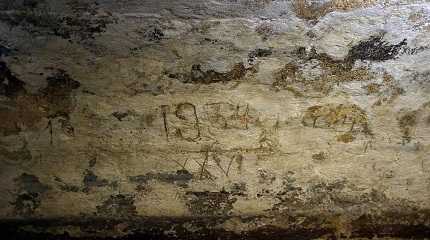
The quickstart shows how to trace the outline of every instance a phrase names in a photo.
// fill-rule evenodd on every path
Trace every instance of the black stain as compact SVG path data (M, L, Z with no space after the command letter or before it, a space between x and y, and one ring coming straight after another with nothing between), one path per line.
M125 218L137 216L136 206L134 204L134 197L130 195L119 194L117 195L111 195L108 199L104 201L102 205L97 206L97 214L98 216L102 216L116 218Z
M88 192L91 188L98 187L102 187L107 186L109 185L109 181L106 179L101 179L96 175L95 175L93 171L89 170L86 170L83 180L84 187L83 192Z
M148 41L153 41L158 42L163 39L165 35L161 29L157 27L151 27L145 31L143 35L144 39Z
M203 191L205 192L187 192L186 195L187 201L187 205L189 209L194 215L201 216L226 216L230 214L233 208L233 204L238 200L233 197L230 193L225 191L213 192Z
M69 184L64 182L61 178L57 177L54 178L54 179L57 183L58 181L58 186L61 191L68 192L79 192L81 191L81 187L79 186Z
M67 74L65 70L59 69L58 70L58 71L51 76L47 77L46 80L48 84L47 89L46 87L45 91L49 91L50 89L55 90L62 90L62 89L70 91L78 88L82 85L77 81L71 78L69 74Z
M48 186L40 182L38 178L34 175L23 173L17 178L15 180L20 190L21 190L32 193L43 193L50 189Z
M9 56L11 54L12 50L11 48L10 50L10 48L0 44L0 57L7 56Z
M252 51L248 54L248 63L252 64L255 60L256 58L261 57L267 57L273 54L271 49L266 49L258 48Z
M5 62L0 61L0 94L4 95L8 97L15 97L18 93L22 92L26 92L25 91L24 87L25 83L12 74L11 70L10 70Z
M117 112L113 112L112 115L113 116L119 121L121 121L125 118L131 114L127 111L125 112L121 112L115 111Z
M43 194L51 188L44 184L39 181L38 177L25 173L24 173L15 179L15 183L17 184L18 189L17 196L14 202L10 203L14 206L15 213L20 216L29 216L33 215L36 209L40 206L42 198L42 194Z
M230 189L231 189L230 191L232 196L246 196L247 194L247 184L244 182L239 182L237 183L233 183Z
M82 185L78 186L79 185L74 185L67 183L60 178L59 177L55 177L54 179L58 184L59 189L66 192L78 192L89 193L91 189L96 188L109 186L113 188L117 188L117 182L114 181L110 182L109 180L98 177L92 170L88 169L86 169L84 173L82 181Z
M193 180L193 175L185 169L180 169L182 170L178 170L174 173L165 172L163 173L148 173L144 175L133 176L129 177L130 181L136 183L143 185L146 185L149 181L153 180L157 180L162 182L176 184L179 186L186 187L189 181Z
M357 60L385 61L396 58L402 48L407 45L406 39L397 44L389 44L383 40L384 35L382 33L381 35L373 36L369 39L361 42L354 46L350 49L347 57L347 61L353 63Z
M220 82L227 82L233 80L237 80L245 76L247 70L243 64L244 63L239 63L234 65L232 69L230 71L225 73L221 73L211 69L204 72L199 64L196 64L192 66L190 74L190 78L191 82L196 83L208 84Z
M288 215L282 216L283 222L288 222L289 226L281 226L273 224L266 224L258 226L259 216L239 217L240 221L246 224L256 224L255 228L237 233L217 226L229 219L224 217L208 218L196 218L179 217L161 218L154 217L146 218L136 218L132 220L91 218L45 219L33 220L29 219L15 220L0 220L0 226L2 230L2 234L10 239L55 240L81 240L135 240L139 239L156 240L204 240L256 240L279 239L309 240L314 239L342 239L346 238L361 239L387 238L406 239L427 239L430 234L430 227L424 223L429 217L430 212L420 212L415 214L394 212L378 215L369 215L363 214L351 223L351 236L339 235L338 229L329 221L337 216L317 215L309 216L304 214ZM103 233L114 230L118 225L125 225L128 234L120 236L109 236L105 234L95 235L99 233ZM82 234L90 236L73 236L68 232L68 228L73 229L79 228ZM45 229L61 229L61 231L49 231ZM189 230L186 226L192 226L193 231ZM417 222L414 224L408 223Z
M39 194L37 193L20 193L22 194L18 194L14 202L11 203L15 206L14 207L15 213L20 216L29 216L33 215L35 211L41 204L41 199Z
M88 163L90 168L94 167L96 165L97 161L97 156L93 156L89 161L89 163Z
M211 69L204 71L200 64L196 64L192 65L189 73L166 73L168 77L177 79L185 83L203 84L224 83L231 81L238 80L244 77L250 71L255 73L255 68L249 67L251 68L246 68L243 62L234 65L229 71L225 72L219 72Z

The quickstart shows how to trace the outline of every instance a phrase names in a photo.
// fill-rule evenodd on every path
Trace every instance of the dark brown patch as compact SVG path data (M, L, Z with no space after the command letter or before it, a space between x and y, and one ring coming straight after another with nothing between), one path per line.
M412 111L406 113L398 119L398 123L401 130L402 134L403 143L408 143L411 141L412 137L412 132L417 124L417 116L418 112L416 111Z
M178 79L183 82L188 83L204 84L221 83L225 83L231 81L238 80L244 77L248 71L255 71L255 68L245 68L244 63L238 63L233 66L231 70L227 72L219 72L212 70L203 71L200 64L196 64L192 65L190 73L180 74L172 74L174 73L169 74L169 77Z
M336 137L337 141L345 143L349 143L354 141L355 137L350 133L352 132L349 132L339 135Z
M327 154L324 152L318 152L320 153L316 153L312 155L312 158L314 161L321 162L327 159Z
M274 73L274 79L273 86L278 89L283 89L291 91L298 97L303 97L305 93L310 92L320 93L326 95L331 91L334 85L344 82L359 81L366 81L371 79L372 75L367 68L353 68L353 63L349 61L335 60L326 54L324 53L317 53L313 47L308 53L305 48L300 47L295 51L295 55L301 59L297 63L291 62L286 64L284 67ZM321 68L321 73L313 79L307 79L304 75L299 65L301 63L316 61Z

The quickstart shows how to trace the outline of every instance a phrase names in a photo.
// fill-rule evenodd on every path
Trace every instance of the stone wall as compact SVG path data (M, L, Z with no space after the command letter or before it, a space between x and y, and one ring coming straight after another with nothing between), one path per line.
M142 1L23 0L0 2L0 223L18 238L107 238L111 237L161 239L264 239L268 237L295 239L333 238L422 238L430 236L430 49L430 5L425 1L252 1L148 0Z

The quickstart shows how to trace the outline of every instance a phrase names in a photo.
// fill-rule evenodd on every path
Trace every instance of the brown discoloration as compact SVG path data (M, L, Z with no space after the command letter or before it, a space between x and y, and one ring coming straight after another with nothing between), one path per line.
M384 34L379 34L362 41L351 47L345 59L341 60L334 59L325 53L318 53L314 47L308 53L304 47L299 47L294 53L299 59L298 63L289 62L283 68L274 73L274 81L273 86L292 91L298 97L303 97L303 93L310 92L317 92L326 95L330 92L334 86L344 83L358 81L365 82L370 80L376 76L366 67L354 67L356 60L377 61L384 61L396 58L399 53L407 44L406 38L397 44L391 44L384 41ZM318 65L321 69L321 73L313 79L307 79L303 73L303 69L299 66L302 64L313 62L311 61L317 61ZM369 94L375 93L379 91L379 86L374 83L370 83L366 88ZM384 84L387 85L391 84L395 93L395 87L393 81L389 79L388 73L384 73ZM396 93L391 94L396 96Z
M367 85L362 88L366 89L368 95L372 95L373 94L379 93L381 86L380 84L375 83L371 83Z
M355 127L359 127L363 133L368 133L368 118L366 112L356 105L354 104L345 104L333 105L330 104L326 105L319 105L310 107L306 110L302 119L303 126L324 127L333 128L337 126L342 126L345 124L350 124L349 132L355 130Z

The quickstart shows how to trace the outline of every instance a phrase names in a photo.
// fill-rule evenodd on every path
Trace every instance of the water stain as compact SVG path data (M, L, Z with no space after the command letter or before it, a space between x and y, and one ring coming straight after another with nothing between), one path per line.
M104 12L98 8L98 4L76 0L71 0L66 2L66 6L70 11L64 12L52 11L50 4L32 4L10 5L8 11L0 12L0 20L8 24L13 27L18 27L34 35L52 35L71 40L83 41L95 38L96 35L104 32L109 24L115 23L116 19L108 12ZM28 2L29 0L23 1Z

